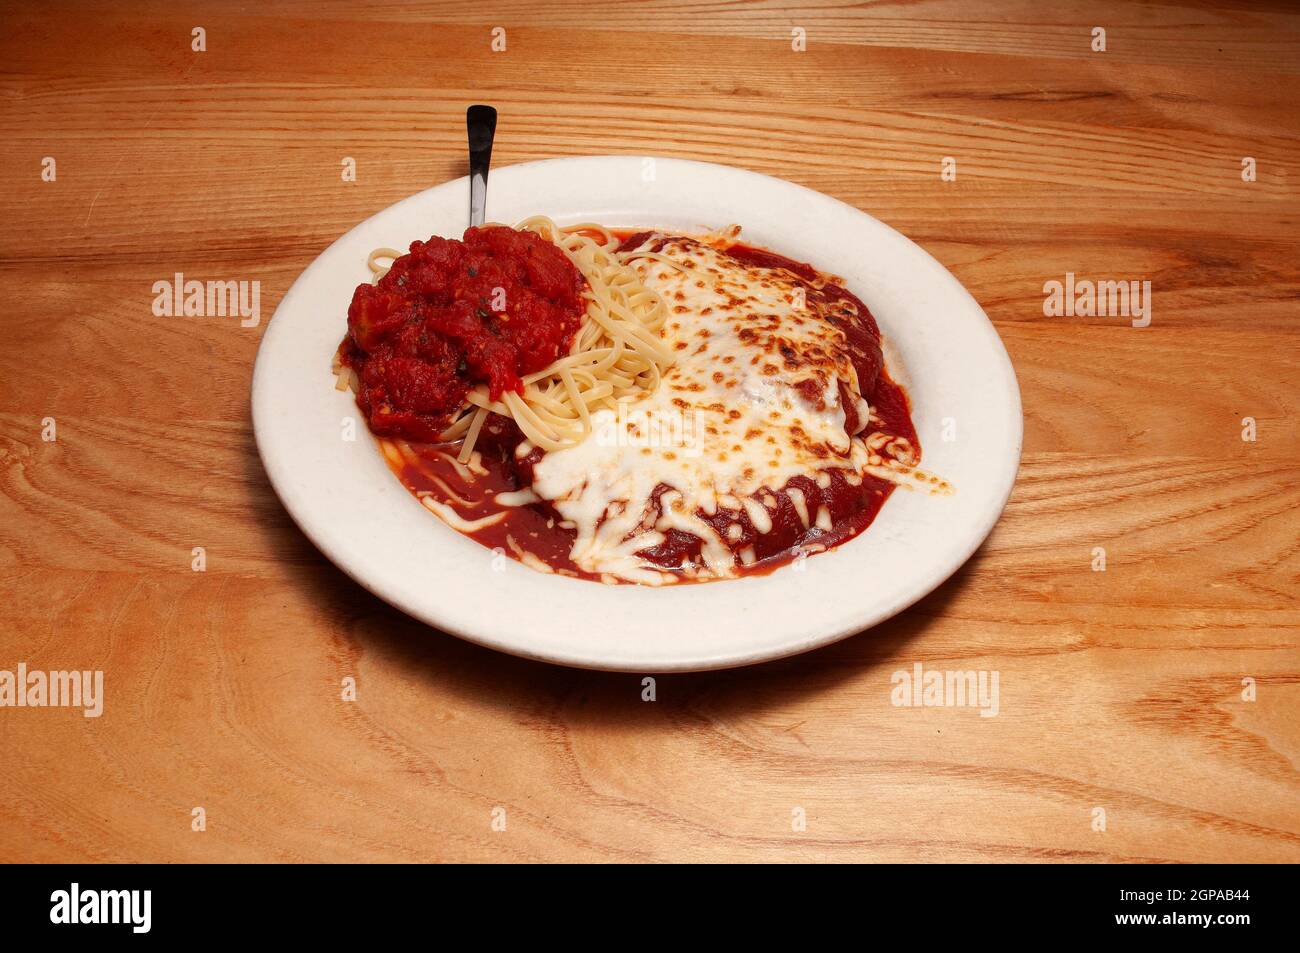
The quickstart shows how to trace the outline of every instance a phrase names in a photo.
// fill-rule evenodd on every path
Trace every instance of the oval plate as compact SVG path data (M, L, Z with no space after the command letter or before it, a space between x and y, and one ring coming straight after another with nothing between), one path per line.
M369 279L367 255L378 246L402 247L432 234L460 238L467 220L468 180L464 178L421 192L376 214L341 237L301 274L280 303L261 341L253 377L252 408L257 447L272 483L291 516L319 549L358 583L408 614L453 635L516 655L574 666L633 672L693 671L742 665L804 652L861 631L898 613L939 586L970 557L991 530L1009 497L1019 462L1022 428L1019 389L1005 348L979 305L943 266L900 233L847 204L791 183L732 167L677 159L620 156L561 159L513 165L491 174L488 220L511 223L541 213L564 225L593 220L611 226L665 227L696 233L735 223L744 227L740 238L840 276L873 312L883 333L889 372L907 387L922 448L922 469L946 478L957 491L948 497L898 489L867 531L842 546L763 576L656 588L606 585L533 571L453 531L426 510L390 473L349 392L336 391L330 361L346 329L346 310L355 286ZM954 419L956 440L941 440L944 418ZM355 440L343 439L348 418L355 420Z

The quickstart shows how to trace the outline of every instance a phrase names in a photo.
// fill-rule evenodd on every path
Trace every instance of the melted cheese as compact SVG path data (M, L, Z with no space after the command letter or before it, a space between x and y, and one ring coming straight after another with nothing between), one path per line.
M743 512L757 533L770 532L776 491L796 475L817 476L819 485L829 485L828 468L863 470L873 463L881 470L890 470L879 446L870 453L862 438L847 435L839 385L843 380L857 402L855 377L842 332L807 308L803 285L783 271L743 264L704 242L677 236L657 250L675 266L651 257L636 261L642 279L662 296L671 311L662 334L678 358L653 394L592 415L593 433L578 446L546 454L535 467L533 490L577 530L571 558L582 570L655 585L675 579L635 553L662 543L672 528L700 537L702 566L682 567L697 576L736 576L736 554L698 513ZM661 483L672 489L661 496L661 515L653 519L652 494ZM803 496L792 497L805 527L810 515ZM859 409L858 420L867 421L869 412ZM817 512L818 527L829 517ZM734 544L740 533L726 532Z
M420 500L423 505L454 529L465 534L471 534L486 527L494 525L506 517L507 511L500 511L476 520L467 520L463 518L449 505L435 499L431 496L425 495Z

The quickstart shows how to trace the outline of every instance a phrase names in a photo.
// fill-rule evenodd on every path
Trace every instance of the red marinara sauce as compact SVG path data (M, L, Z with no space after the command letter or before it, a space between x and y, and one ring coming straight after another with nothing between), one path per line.
M416 241L377 283L357 286L348 311L348 332L340 348L340 362L355 371L359 380L357 402L377 435L427 442L438 440L474 385L486 384L493 401L507 391L523 393L522 376L544 369L569 348L582 320L585 279L557 246L535 234L501 226L469 227L461 241L432 237L426 242Z
M390 466L411 493L452 505L462 519L473 522L505 512L505 517L470 534L484 546L520 558L522 549L557 573L591 579L601 578L579 569L569 557L576 532L561 525L563 519L545 502L511 508L495 502L495 494L525 489L532 484L532 468L543 456L536 447L521 459L513 452L524 437L513 421L489 414L476 445L485 472L468 479L454 459L459 446L399 441L387 457ZM795 476L784 486L766 488L774 504L767 508L772 527L760 534L744 510L705 516L735 553L750 547L756 559L750 566L737 562L737 571L745 575L766 573L799 557L801 553L825 550L855 537L871 524L897 484L865 473L857 483L847 479L848 471L829 469L826 486L811 477ZM825 280L813 267L737 241L726 246L726 253L744 264L787 270L807 283L809 299L821 302L819 313L842 330L863 391L878 419L872 429L909 440L919 456L920 448L905 391L890 376L884 365L878 328L866 305L837 283ZM701 539L674 528L661 545L638 552L645 561L668 571L700 556ZM809 528L799 514L789 490L798 488L808 511L825 506L831 521L830 530ZM649 232L617 231L625 248L638 246ZM857 417L842 385L847 431L857 430ZM670 487L660 483L652 495L653 507ZM938 479L915 473L919 489ZM722 535L728 524L740 524L739 536ZM837 306L841 301L852 304L851 312ZM448 488L459 498L450 499Z

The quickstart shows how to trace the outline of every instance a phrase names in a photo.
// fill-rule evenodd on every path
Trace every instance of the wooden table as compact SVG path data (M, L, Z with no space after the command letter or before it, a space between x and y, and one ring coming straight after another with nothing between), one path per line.
M1298 392L1300 16L1288 4L967 2L642 4L307 2L236 5L168 1L133 6L48 2L0 19L0 171L4 200L0 669L103 670L106 703L99 719L65 708L0 708L0 859L199 861L649 860L1300 861L1300 592ZM350 582L304 539L273 496L254 449L249 419L249 374L266 321L293 278L343 230L411 192L463 174L464 108L479 100L501 110L496 164L604 152L711 159L781 176L853 203L909 235L953 271L995 321L1020 375L1026 426L1023 466L1005 518L969 565L933 595L891 622L818 653L752 669L658 679L656 702L642 702L642 677L566 670L501 656L417 625ZM262 321L154 316L152 284L174 276L261 282ZM1117 317L1045 317L1044 284L1066 276L1152 282L1152 325ZM998 671L1001 712L891 706L892 673L925 669ZM357 701L341 700L343 678L357 679Z

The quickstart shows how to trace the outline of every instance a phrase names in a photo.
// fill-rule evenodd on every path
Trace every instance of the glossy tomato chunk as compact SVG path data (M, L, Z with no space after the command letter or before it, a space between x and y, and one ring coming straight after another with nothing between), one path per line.
M462 408L469 390L483 384L494 401L508 391L523 393L522 377L544 369L568 351L583 318L585 279L558 247L534 234L499 226L469 228L461 241L438 238L414 242L377 283L357 286L348 310L348 334L339 352L342 362L356 371L360 385L358 402L375 433L418 440L435 440Z

